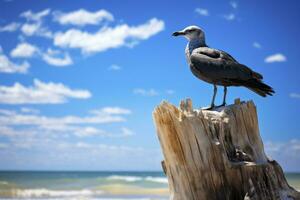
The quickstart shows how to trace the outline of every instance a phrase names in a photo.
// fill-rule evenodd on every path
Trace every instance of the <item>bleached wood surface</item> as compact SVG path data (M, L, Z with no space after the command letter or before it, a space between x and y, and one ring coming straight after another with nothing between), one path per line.
M170 200L283 200L292 199L296 200L300 199L299 193L289 186L284 176L282 169L276 161L268 159L265 153L262 141L259 132L256 108L252 101L246 102L235 101L235 104L220 108L214 111L200 110L193 109L191 100L181 101L180 107L178 108L166 102L163 102L155 108L153 114L158 136L165 159L163 163L165 173L168 177L170 193Z

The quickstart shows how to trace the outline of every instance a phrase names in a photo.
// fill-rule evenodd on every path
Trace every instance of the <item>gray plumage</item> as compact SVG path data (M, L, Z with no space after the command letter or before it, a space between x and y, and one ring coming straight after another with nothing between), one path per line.
M193 74L198 78L206 82L210 83L214 85L214 94L210 109L214 107L214 101L217 90L217 85L224 86L224 95L223 102L222 106L226 104L226 94L228 86L243 86L264 97L268 95L272 95L274 91L271 87L262 82L263 76L244 65L235 60L232 56L225 52L220 50L211 48L206 45L204 32L200 28L196 26L189 26L183 30L173 33L173 36L177 36L182 35L186 37L189 41L185 51L188 63Z

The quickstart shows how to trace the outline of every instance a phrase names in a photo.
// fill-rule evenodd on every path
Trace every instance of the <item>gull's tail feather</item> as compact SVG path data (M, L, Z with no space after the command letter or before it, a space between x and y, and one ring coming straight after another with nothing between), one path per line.
M244 83L244 86L261 96L264 97L266 97L268 95L272 96L275 92L272 87L264 83L260 80L256 79L251 79Z

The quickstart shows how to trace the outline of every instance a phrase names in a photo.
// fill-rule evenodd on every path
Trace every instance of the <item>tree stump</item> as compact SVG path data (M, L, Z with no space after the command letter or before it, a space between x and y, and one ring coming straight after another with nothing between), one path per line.
M259 132L256 108L252 101L242 103L237 99L234 104L211 111L205 110L196 110L192 108L192 103L189 99L180 103L180 109L166 102L162 102L159 106L155 108L153 114L158 136L165 160L162 162L164 170L168 178L170 193L170 200L300 200L300 193L288 185L281 168L277 162L268 158L265 153L262 141Z

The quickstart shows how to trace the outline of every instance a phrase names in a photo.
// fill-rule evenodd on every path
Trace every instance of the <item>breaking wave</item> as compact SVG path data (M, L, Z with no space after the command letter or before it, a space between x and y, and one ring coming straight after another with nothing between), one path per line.
M145 177L135 176L122 176L115 175L107 177L107 180L118 180L127 182L131 182L146 181L151 182L162 183L167 184L168 182L167 178L161 177L155 177L149 176Z
M81 190L49 190L44 188L41 188L37 189L17 189L13 191L11 191L13 197L26 198L48 197L73 197L87 197L102 194L102 191L94 191L85 189Z
M107 176L107 180L120 180L128 182L131 182L142 181L143 178L142 177L134 176L123 176L113 175L108 177Z
M5 181L0 181L0 185L8 185L9 183Z
M155 182L159 183L163 183L168 184L168 179L163 177L153 177L149 176L144 179L147 181Z

